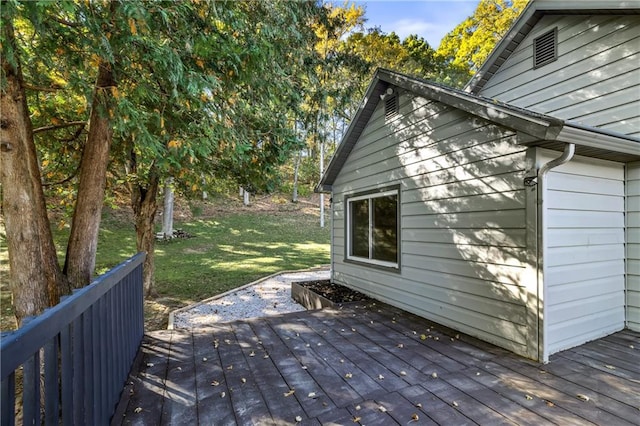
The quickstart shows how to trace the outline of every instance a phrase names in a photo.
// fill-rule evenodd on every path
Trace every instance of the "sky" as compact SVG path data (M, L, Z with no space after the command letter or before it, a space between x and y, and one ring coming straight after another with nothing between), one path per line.
M355 5L364 5L366 9L365 16L367 20L364 28L380 27L383 32L388 33L393 31L402 39L411 34L416 34L424 38L432 48L437 49L441 39L467 17L473 14L479 0L416 0L412 1L396 0L370 0L368 1L355 1Z

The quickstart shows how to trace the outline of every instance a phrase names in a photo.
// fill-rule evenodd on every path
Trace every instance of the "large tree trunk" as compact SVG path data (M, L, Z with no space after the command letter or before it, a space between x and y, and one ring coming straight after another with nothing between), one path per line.
M139 184L133 183L131 187L131 203L135 216L136 242L138 251L146 252L146 256L143 268L143 289L145 298L155 296L155 263L154 258L155 236L155 218L157 210L157 197L160 179L153 167L148 180L148 186L144 187Z
M3 86L0 98L0 183L2 187L2 212L4 216L10 267L10 281L16 317L20 326L23 318L41 313L44 309L57 303L61 293L66 293L65 281L61 273L47 215L46 207L37 155L24 89L23 76L17 55L13 56L14 63L10 63L7 59L6 51L4 47L1 60L4 77ZM3 15L3 32L5 43L9 43L15 52L13 27L10 20L5 20Z
M95 266L95 261L97 248L98 234L105 191L107 167L113 131L110 118L113 113L113 90L115 83L111 65L101 60L93 98L88 136L81 160L78 189L70 237L68 242L64 271L72 288L80 288L90 283Z

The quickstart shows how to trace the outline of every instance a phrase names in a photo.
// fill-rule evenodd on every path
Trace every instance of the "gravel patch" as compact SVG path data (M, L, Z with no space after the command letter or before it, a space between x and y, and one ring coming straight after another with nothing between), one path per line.
M238 289L207 299L196 304L179 309L171 313L169 319L169 329L176 328L188 329L206 327L218 323L283 314L290 312L302 311L306 309L291 299L291 282L330 279L329 268L311 270L292 272L287 272L270 276L244 286Z

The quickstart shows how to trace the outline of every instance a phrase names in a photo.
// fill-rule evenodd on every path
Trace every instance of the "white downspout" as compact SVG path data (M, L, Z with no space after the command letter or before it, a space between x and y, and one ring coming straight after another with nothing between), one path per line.
M541 222L539 229L541 233L541 242L538 247L542 252L538 257L542 259L542 272L543 288L542 295L543 301L542 312L543 316L542 351L542 362L547 363L549 358L547 343L548 322L545 317L547 312L547 297L548 292L547 285L547 276L548 250L546 249L547 241L547 209L544 204L547 194L547 183L546 179L547 175L552 169L567 163L574 157L575 151L575 144L571 143L567 143L564 148L562 155L548 162L541 166L538 172L538 206L540 210L539 215Z

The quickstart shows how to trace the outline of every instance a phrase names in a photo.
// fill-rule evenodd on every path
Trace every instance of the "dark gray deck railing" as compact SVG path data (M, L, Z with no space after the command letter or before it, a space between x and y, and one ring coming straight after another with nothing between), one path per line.
M139 253L98 278L91 285L78 290L55 306L29 321L16 331L2 337L0 344L1 385L0 406L2 426L15 424L16 371L22 367L23 424L103 425L108 424L118 402L128 374L139 347L144 332L142 275L143 253Z

